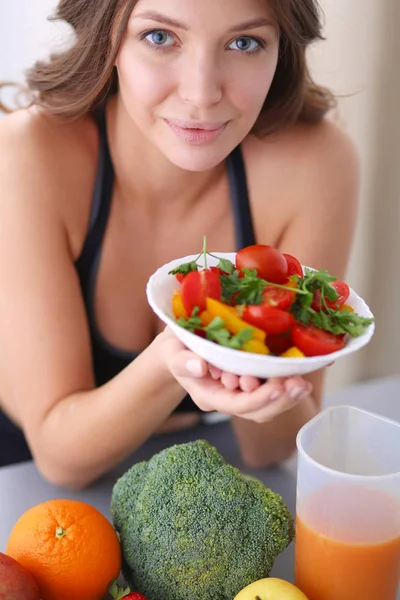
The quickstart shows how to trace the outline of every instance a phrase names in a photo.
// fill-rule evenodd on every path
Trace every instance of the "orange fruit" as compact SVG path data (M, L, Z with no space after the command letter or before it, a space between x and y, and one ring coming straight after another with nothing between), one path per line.
M86 503L63 499L48 501L35 506L24 513L16 523L9 537L6 553L17 561L30 572L38 584L43 600L100 600L106 593L111 580L118 577L121 567L121 549L118 537L112 525L97 509Z

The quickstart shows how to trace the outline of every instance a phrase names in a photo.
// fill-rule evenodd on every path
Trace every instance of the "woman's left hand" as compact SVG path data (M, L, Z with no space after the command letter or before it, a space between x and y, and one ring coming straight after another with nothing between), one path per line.
M209 364L205 360L188 350L167 328L162 335L165 337L165 344L166 362L170 371L176 379L202 411L216 411L261 423L270 421L280 414L292 408L299 402L311 394L313 385L298 376L287 378L272 378L266 381L250 376L239 376L228 372L224 372Z

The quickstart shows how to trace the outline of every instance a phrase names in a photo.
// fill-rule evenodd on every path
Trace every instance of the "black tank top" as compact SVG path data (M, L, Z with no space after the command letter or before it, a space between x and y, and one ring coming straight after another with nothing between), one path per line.
M96 325L93 299L103 239L107 225L112 197L114 178L114 173L108 146L105 115L101 114L97 118L99 129L100 142L96 180L93 194L88 232L81 254L75 264L79 277L90 330L93 363L96 386L101 385L110 380L126 367L138 355L114 347L103 338ZM244 165L240 145L232 151L226 160L232 210L234 219L236 250L255 243ZM31 454L22 431L0 411L0 466L32 459ZM198 411L198 408L187 395L176 410L181 411Z
M104 384L125 368L130 362L136 358L137 354L116 348L104 339L96 324L94 306L94 292L101 253L103 239L107 225L113 193L114 173L108 146L105 116L103 112L97 119L98 121L100 142L96 180L92 202L88 233L80 256L75 263L79 277L86 309L90 333L95 381L97 386ZM240 147L238 145L227 158L227 166L231 203L234 218L236 250L255 243L253 227L249 202L244 164ZM198 411L198 408L187 395L176 410L181 411Z

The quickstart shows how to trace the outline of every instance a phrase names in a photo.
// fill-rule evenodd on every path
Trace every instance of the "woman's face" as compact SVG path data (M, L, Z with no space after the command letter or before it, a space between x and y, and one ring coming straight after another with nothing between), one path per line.
M144 135L175 165L186 170L199 171L211 168L220 163L249 133L259 114L271 84L277 64L279 40L277 28L265 0L169 0L165 3L158 0L138 0L131 15L126 34L117 59L120 93L129 116Z

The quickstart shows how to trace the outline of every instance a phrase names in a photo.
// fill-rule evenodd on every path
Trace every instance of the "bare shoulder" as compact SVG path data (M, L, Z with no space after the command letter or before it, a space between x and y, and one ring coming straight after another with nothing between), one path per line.
M0 191L5 199L9 198L12 205L27 202L35 205L38 210L43 207L52 211L64 221L73 238L79 238L80 220L84 221L89 206L95 168L98 142L95 124L88 118L68 123L47 115L36 109L32 108L18 111L0 120Z
M346 268L356 223L359 187L359 166L357 150L350 136L333 122L325 120L316 125L299 124L265 138L248 137L243 147L257 238L260 242L271 243L296 256L305 264L327 269L341 276ZM340 231L341 244L339 251L335 241L338 237Z
M7 160L12 159L17 166L21 161L17 158L30 158L32 162L36 161L36 168L42 164L44 168L54 166L60 161L60 156L67 165L74 164L86 154L93 152L96 144L96 129L93 121L87 117L77 120L68 122L47 114L40 110L33 107L16 111L0 120L0 144L4 150L8 147L9 152L0 155Z
M281 181L281 185L295 186L301 190L301 183L311 179L316 183L329 180L336 185L358 176L358 154L352 138L341 128L333 122L326 119L317 124L297 124L286 129L264 137L249 136L245 143L246 165L255 181L263 188L266 177L270 178L274 176ZM281 177L291 174L289 178Z

